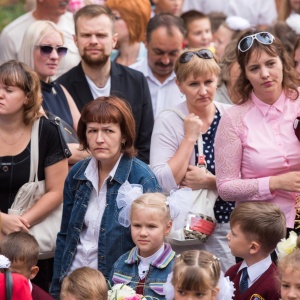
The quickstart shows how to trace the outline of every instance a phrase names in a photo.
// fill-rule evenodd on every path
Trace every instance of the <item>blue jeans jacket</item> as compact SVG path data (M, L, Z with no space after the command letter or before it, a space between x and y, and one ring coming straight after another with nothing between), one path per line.
M157 299L166 300L165 295L163 291L163 285L166 283L168 275L172 272L172 270L175 258L175 253L169 244L165 244L165 249L161 256L151 263L148 273L145 279L144 291L143 295L147 297L153 297L153 299ZM111 285L118 284L125 284L131 287L136 290L139 280L139 273L138 268L139 260L137 255L138 253L138 248L134 247L132 250L122 255L116 262L113 267L110 280Z
M107 185L106 207L102 219L100 227L98 250L98 269L108 278L114 263L120 256L131 249L134 245L131 237L130 228L126 228L120 225L118 221L119 210L115 201L119 188L126 180L132 184L139 184L143 186L143 192L161 192L161 188L158 183L155 176L147 165L140 160L123 155L121 159L114 177ZM59 299L59 295L62 281L69 271L76 252L88 204L92 190L92 183L85 177L84 173L91 159L90 158L79 162L72 168L67 177L64 187L64 198L62 222L60 231L57 236L53 276L50 292L55 299Z

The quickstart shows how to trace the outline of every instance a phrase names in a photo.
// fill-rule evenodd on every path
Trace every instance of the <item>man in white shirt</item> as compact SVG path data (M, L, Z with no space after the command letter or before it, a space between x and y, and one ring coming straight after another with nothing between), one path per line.
M21 16L6 26L1 33L0 38L0 64L12 59L18 59L18 53L20 49L25 31L31 24L38 20L49 20L55 23L63 33L65 38L65 45L68 49L68 53L62 62L59 70L57 76L61 75L80 62L80 57L76 46L73 41L74 27L73 14L67 11L69 1L55 0L37 0L35 9Z
M153 108L154 118L158 115L160 111L174 106L185 100L180 92L175 82L176 76L174 72L174 64L181 52L185 31L183 22L180 18L168 13L163 13L155 16L148 22L146 37L147 58L130 66L134 69L142 72L146 78L149 86Z

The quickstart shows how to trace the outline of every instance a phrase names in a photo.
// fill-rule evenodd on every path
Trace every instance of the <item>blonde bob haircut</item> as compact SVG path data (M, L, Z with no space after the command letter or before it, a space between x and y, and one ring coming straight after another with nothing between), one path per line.
M132 217L132 213L134 210L141 209L147 209L147 211L151 210L155 210L155 214L157 213L161 213L162 218L166 223L167 224L170 220L171 222L170 210L168 205L166 196L160 193L146 193L141 196L132 202L131 210L130 214L130 218Z
M176 75L178 83L179 82L183 82L188 78L190 74L192 74L194 78L207 74L213 74L217 76L219 76L220 72L220 67L215 56L215 54L213 59L207 59L199 58L196 54L191 58L189 62L185 63L180 63L180 59L183 53L188 52L195 52L201 49L193 49L195 50L190 50L182 52L182 53L177 59L175 63L174 71Z
M120 13L121 17L125 22L127 26L129 34L129 42L131 43L140 42L145 40L145 34L147 25L150 19L151 11L151 5L149 0L106 0L105 5L112 10L116 10Z
M36 21L29 26L25 32L20 50L18 56L19 60L23 62L33 69L35 64L34 61L34 52L36 48L40 43L44 37L51 33L56 32L61 36L62 40L62 47L65 40L64 35L59 29L56 24L50 21L40 20L41 21Z
M7 86L14 86L20 88L24 93L26 97L26 100L24 104L24 113L23 120L24 124L28 125L33 123L36 119L42 115L40 111L42 100L41 88L40 84L40 80L36 72L23 63L15 60L12 60L4 63L0 66L0 82Z
M73 296L77 300L107 300L108 296L108 290L106 281L103 275L99 270L93 269L89 267L82 267L75 270L70 274L64 278L62 285L60 296L60 300L69 299L68 296Z
M173 286L179 289L192 291L196 291L203 292L209 289L214 290L217 286L221 273L221 267L219 258L218 258L209 252L200 250L190 250L182 252L176 259L173 270L173 275L172 282Z

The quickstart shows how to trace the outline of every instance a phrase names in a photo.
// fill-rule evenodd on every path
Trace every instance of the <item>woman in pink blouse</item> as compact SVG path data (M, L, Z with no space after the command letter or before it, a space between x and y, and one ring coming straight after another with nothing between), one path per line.
M297 75L293 67L293 63L279 39L273 37L269 32L256 32L249 30L240 37L238 44L237 57L241 70L241 74L236 83L237 91L242 97L239 104L225 111L218 128L215 144L215 153L217 181L217 185L220 196L225 200L234 200L238 203L244 201L267 201L277 204L285 214L288 228L294 228L296 196L300 193L300 143L295 135L293 127L294 121L300 114L300 102Z

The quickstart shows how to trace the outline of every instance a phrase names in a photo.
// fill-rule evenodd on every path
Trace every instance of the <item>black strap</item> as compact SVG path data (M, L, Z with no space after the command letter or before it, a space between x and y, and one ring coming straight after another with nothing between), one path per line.
M11 272L8 269L5 273L6 290L6 300L12 300L13 286L13 280Z

